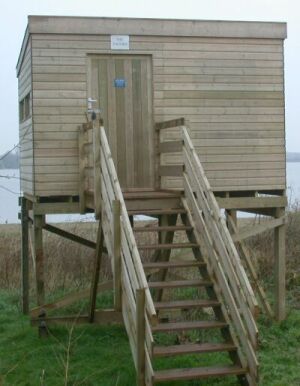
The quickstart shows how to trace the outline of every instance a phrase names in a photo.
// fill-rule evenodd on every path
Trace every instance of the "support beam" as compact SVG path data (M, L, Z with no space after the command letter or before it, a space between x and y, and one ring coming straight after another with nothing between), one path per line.
M92 241L86 239L71 233L67 231L61 229L55 226L49 224L45 224L43 228L44 229L50 232L70 240L93 249L96 249L96 243Z
M44 264L43 241L43 237L42 232L44 224L45 219L45 215L34 215L33 222L33 243L35 260L36 270L36 281L37 301L37 305L41 305L45 303L45 295L44 274Z
M286 315L286 308L285 303L286 299L286 275L285 236L285 226L284 224L275 228L274 233L274 247L275 269L275 316L278 321L284 320ZM282 218L285 214L285 208L277 208L275 218Z
M99 220L98 230L97 234L97 238L95 256L93 275L91 287L90 298L89 321L91 323L94 321L95 311L96 302L97 290L99 279L103 249L103 241L104 243L103 230L101 220Z
M287 202L286 196L282 196L280 197L230 197L226 198L216 197L218 203L220 208L229 209L237 209L242 210L253 209L263 209L281 207L286 206Z
M81 300L88 298L90 294L90 288L70 293L59 299L53 302L45 304L35 308L30 311L30 316L33 318L37 318L42 311L46 312L63 308L71 305ZM113 288L113 283L112 280L100 283L97 288L97 293L101 293L101 292L109 290Z
M285 224L286 220L284 216L277 219L267 220L263 221L261 224L257 224L254 226L243 228L241 230L234 234L232 236L233 241L236 242L241 241L245 239L256 235L284 224Z
M96 242L86 239L74 234L67 231L61 229L55 226L49 224L45 224L42 229L44 229L59 236L60 236L88 247L92 249L96 249ZM108 254L107 250L104 245L103 248L103 253Z
M29 238L28 215L28 200L24 197L20 197L21 211L21 261L22 283L21 291L22 295L22 312L27 315L29 311Z
M94 317L94 323L101 325L108 325L113 324L122 325L123 323L122 316L121 312L118 312L114 310L108 309L102 310L96 310ZM76 315L78 316L71 315L66 316L60 316L46 317L42 319L46 324L51 326L55 325L80 324L84 324L89 322L89 315ZM39 326L40 322L40 318L32 318L31 321L31 326Z

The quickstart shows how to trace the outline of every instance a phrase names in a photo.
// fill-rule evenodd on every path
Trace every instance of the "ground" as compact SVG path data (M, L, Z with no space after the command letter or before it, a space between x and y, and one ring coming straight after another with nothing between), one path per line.
M29 318L21 314L19 288L20 276L19 267L20 245L19 226L2 226L0 231L0 385L65 386L135 386L135 372L127 336L123 327L119 326L102 327L95 325L88 325L51 328L49 338L39 338L38 329L30 326ZM300 242L299 238L300 220L299 213L289 219L287 231L288 240L287 247L287 298L288 312L286 320L281 323L272 322L261 316L258 322L260 343L259 348L260 376L260 386L300 386L300 297L299 262ZM52 293L53 298L58 298L70 289L70 282L74 289L87 287L86 277L90 277L92 264L92 252L51 235L45 235L45 244L47 276L47 293ZM262 280L268 289L273 265L270 255L270 243L269 235L263 235L251 241L250 247L256 253L258 269ZM65 229L91 239L95 239L95 227L90 224L68 224ZM230 386L236 385L236 379L202 381L201 386L215 385ZM112 301L112 293L107 293L98 300L99 306L109 306ZM77 314L85 304L78 304L68 311ZM107 262L102 273L104 277L110 274ZM185 382L184 386L197 386L199 382ZM196 364L196 359L192 357L187 359L187 363ZM168 385L179 386L184 384L174 382ZM34 302L35 295L33 290L30 297ZM170 357L169 364L177 359ZM211 357L211 361L217 358Z

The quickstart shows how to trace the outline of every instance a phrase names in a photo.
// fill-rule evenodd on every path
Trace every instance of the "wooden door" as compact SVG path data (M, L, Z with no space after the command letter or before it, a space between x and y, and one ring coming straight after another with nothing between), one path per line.
M91 56L88 87L88 96L97 100L96 107L100 108L118 175L123 190L139 188L154 188L154 138L152 116L152 68L151 57L145 56L114 55L106 56Z

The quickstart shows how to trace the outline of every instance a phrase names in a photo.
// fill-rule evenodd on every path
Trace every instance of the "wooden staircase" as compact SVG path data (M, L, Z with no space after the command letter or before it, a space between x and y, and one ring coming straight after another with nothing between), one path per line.
M180 239L180 242L168 243L159 242L137 245L142 256L144 250L159 251L153 256L156 261L144 262L143 266L148 280L150 290L163 290L167 293L167 299L163 300L162 292L152 292L153 297L157 299L154 304L158 317L158 324L151 328L154 335L153 356L154 373L153 378L154 383L179 380L183 381L215 377L238 376L241 381L246 382L245 376L247 369L242 365L237 352L237 347L231 334L227 320L221 308L222 301L215 290L205 262L201 257L200 246L195 241L194 228L188 221L187 214L180 197L176 207L159 211L159 224L174 224L174 216L176 216L175 225L153 225L142 227L137 224L133 229L136 234L147 234L146 239L162 240L168 238ZM163 359L167 359L175 356L181 358L183 364L188 356L193 356L193 363L199 362L199 367L183 367L165 368ZM200 365L203 355L213 353L223 353L227 355L227 365L217 363L210 366ZM178 300L178 295L186 294L185 289L193 290L197 297ZM163 345L158 342L171 340L166 335L173 334L173 344ZM176 333L187 334L185 341L179 342ZM168 206L167 201L170 197L160 198L160 206ZM141 215L149 214L148 210L128 212ZM180 258L170 256L180 248ZM156 358L160 358L160 369L155 368ZM208 339L199 339L203 333L208 332ZM180 280L174 276L174 271L180 272ZM165 276L163 281L156 278L161 276ZM153 193L153 198L159 193ZM152 209L151 213L158 212ZM163 316L167 312L168 317ZM199 355L199 359L194 357Z
M169 191L146 191L122 192L103 126L98 134L99 142L95 147L100 149L95 164L99 166L95 182L101 201L96 205L102 226L103 239L111 260L114 278L115 310L121 311L129 340L137 374L137 385L150 386L163 382L198 380L207 378L236 376L242 385L258 385L258 363L255 351L257 347L257 329L255 321L257 302L236 249L186 129L182 128L182 145L184 168L181 167L184 188L183 192ZM155 220L144 226L139 226L134 216L151 216ZM94 294L97 289L97 281L95 276ZM147 241L137 244L137 239ZM100 264L96 262L98 272Z

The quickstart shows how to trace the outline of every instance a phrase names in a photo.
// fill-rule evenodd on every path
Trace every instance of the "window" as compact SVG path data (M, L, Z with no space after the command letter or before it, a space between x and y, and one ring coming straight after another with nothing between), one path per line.
M19 121L22 122L26 120L31 116L30 111L30 93L28 93L19 103Z

